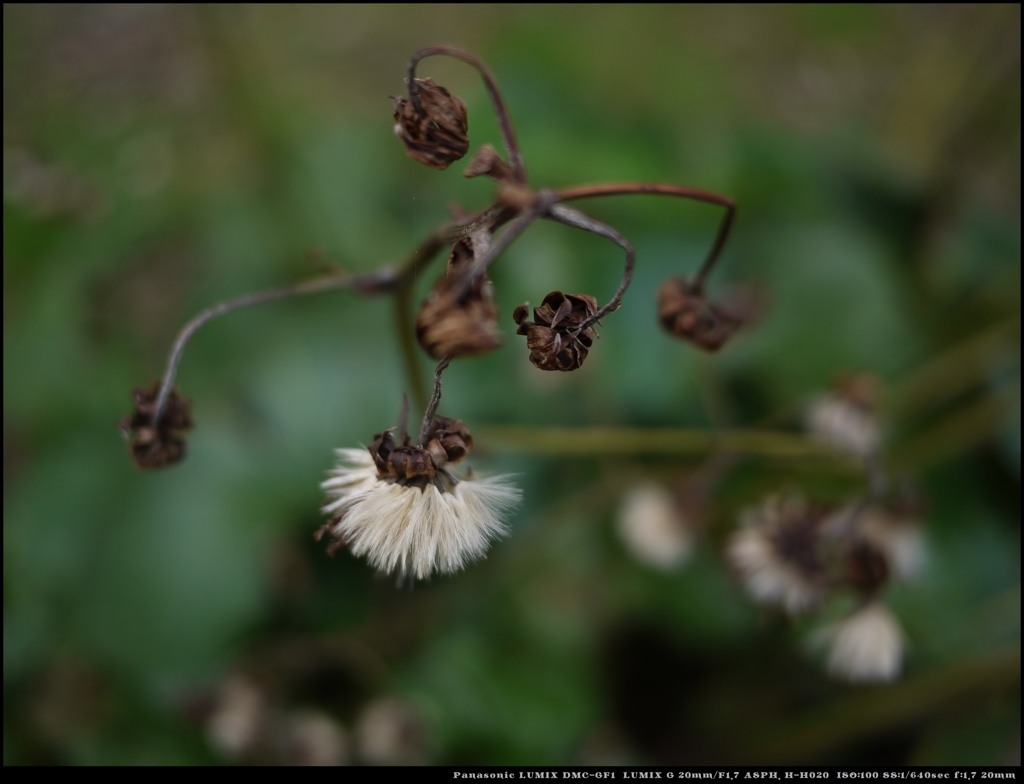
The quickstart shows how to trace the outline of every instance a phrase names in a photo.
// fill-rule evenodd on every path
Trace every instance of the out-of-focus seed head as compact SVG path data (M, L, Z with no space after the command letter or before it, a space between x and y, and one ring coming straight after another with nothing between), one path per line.
M417 337L424 350L434 358L470 356L486 353L501 345L501 337L497 329L498 312L494 301L493 284L486 275L471 286L465 295L460 297L465 275L472 266L475 255L472 240L468 237L459 240L454 246L450 255L445 276L438 280L421 307L416 320Z
M742 317L708 301L700 288L678 277L673 277L666 280L658 290L657 299L659 320L664 328L670 333L708 351L718 351L737 331L743 323Z
M861 539L854 542L846 554L846 573L847 579L854 589L866 597L873 597L888 582L890 570L885 556L881 550L865 540Z
M395 133L403 142L409 157L434 169L444 170L452 163L463 158L469 148L467 111L464 102L444 88L435 84L431 78L414 80L422 110L418 112L411 98L394 98Z
M148 388L135 388L133 395L135 410L121 420L118 426L129 443L129 451L135 465L142 470L162 468L179 462L186 455L186 446L183 433L192 428L191 402L180 397L177 387L173 388L168 398L159 422L154 426L152 421L157 397L162 382L156 380Z
M513 318L518 326L517 334L526 336L532 365L542 370L567 372L580 368L587 356L597 334L591 325L580 331L580 326L598 310L596 298L582 293L571 295L556 291L548 294L540 306L534 309L534 321L528 321L528 303L515 308Z

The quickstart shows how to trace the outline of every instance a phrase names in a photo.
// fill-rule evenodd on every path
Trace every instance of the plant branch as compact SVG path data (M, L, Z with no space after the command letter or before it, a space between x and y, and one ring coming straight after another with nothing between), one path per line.
M504 250L536 220L545 214L555 204L557 197L553 191L545 190L538 193L534 199L532 204L519 214L489 246L487 252L479 258L474 260L472 267L468 270L464 278L462 288L459 294L459 298L465 297L474 284L483 276Z
M434 375L434 390L429 404L425 412L418 443L422 446L425 442L441 399L441 377L443 372L449 365L453 357L447 356L440 361L435 370Z
M527 180L525 167L508 111L494 78L484 63L468 52L453 47L443 46L421 48L412 56L408 70L409 94L414 107L421 114L423 109L419 96L419 90L415 80L416 67L419 61L432 55L446 55L463 61L475 67L481 75L493 103L506 151L509 156L516 181L526 184Z
M644 194L663 195L689 199L724 207L727 211L721 223L712 248L694 279L694 284L700 290L721 253L730 233L736 210L735 203L729 198L713 193L689 187L669 184L643 183L611 183L607 184L579 186L557 190L558 198L563 201L601 196Z
M612 227L571 208L559 204L551 207L546 216L563 224L582 229L606 238L616 243L625 250L626 260L623 276L615 293L608 303L579 325L578 330L583 331L620 306L622 297L630 283L635 265L635 250L627 239Z

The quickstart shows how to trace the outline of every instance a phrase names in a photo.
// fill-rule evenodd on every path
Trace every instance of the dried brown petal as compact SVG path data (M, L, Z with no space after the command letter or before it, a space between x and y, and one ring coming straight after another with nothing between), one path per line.
M446 89L435 84L432 79L415 79L422 111L417 111L411 99L395 98L395 132L405 145L408 155L417 161L435 169L444 170L452 163L464 157L469 148L467 111L464 103Z
M598 310L596 299L586 294L570 295L557 291L548 294L540 306L534 309L534 322L527 321L528 305L521 305L514 310L513 318L519 326L517 334L526 335L531 364L543 370L568 372L580 367L588 355L596 333L591 325L582 331L578 328Z
M125 416L119 424L120 429L129 441L129 450L133 461L138 468L145 470L160 468L179 462L186 455L186 445L182 433L193 426L191 415L191 403L179 396L177 387L173 388L168 398L159 422L153 427L152 419L161 382L157 379L147 388L136 388L133 393L135 408L132 414Z
M741 317L707 301L701 289L676 276L666 280L659 289L657 297L659 318L664 328L672 334L709 351L717 351L731 338L743 323Z
M416 325L417 338L426 352L434 358L480 355L501 345L501 337L497 330L498 311L493 299L493 284L486 276L472 286L466 294L460 298L464 275L471 266L474 256L472 241L467 237L456 242L450 255L445 276L438 281L425 300L417 316Z
M512 168L496 152L492 145L484 144L474 155L468 164L464 172L464 177L470 178L480 176L488 176L498 181L510 180L512 176Z
M884 554L866 541L860 540L853 544L846 556L847 578L850 584L863 595L869 597L877 593L879 589L885 585L889 577L889 568Z

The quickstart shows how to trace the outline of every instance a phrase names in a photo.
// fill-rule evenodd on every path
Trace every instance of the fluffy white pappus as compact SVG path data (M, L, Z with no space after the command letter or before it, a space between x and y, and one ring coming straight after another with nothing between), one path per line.
M905 634L896 618L882 602L874 601L861 608L844 620L825 630L824 637L829 644L827 668L831 675L856 683L873 683L893 681L901 673L905 642Z
M825 441L838 450L863 458L867 457L877 452L881 441L881 434L877 420L872 414L843 398L835 396L826 396L817 400L809 407L806 418L807 428L812 434Z
M458 480L450 489L441 490L432 483L422 489L390 482L379 478L372 458L366 450L338 449L339 465L321 485L329 499L322 512L338 519L329 531L333 536L346 542L353 554L365 558L378 570L423 579L435 572L448 573L459 571L468 563L483 556L492 540L507 532L501 515L517 504L521 496L520 490L506 483L506 477Z
M747 591L754 600L763 604L780 605L792 616L813 608L821 600L821 590L819 586L806 578L799 569L780 558L768 533L762 528L747 527L733 534L727 546L726 554L729 561L739 574Z
M619 509L617 529L620 537L633 556L645 564L661 569L670 569L684 563L693 551L693 536L690 527L678 508L671 493L660 485L648 483L635 486L624 496Z

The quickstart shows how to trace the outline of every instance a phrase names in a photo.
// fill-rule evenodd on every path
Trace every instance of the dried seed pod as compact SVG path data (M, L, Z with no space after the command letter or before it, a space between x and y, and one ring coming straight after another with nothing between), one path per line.
M409 157L434 169L444 170L452 163L464 157L469 148L467 112L465 104L446 89L435 84L431 78L414 80L422 110L418 112L413 101L405 98L394 98L395 133L403 142Z
M391 476L401 479L410 480L422 477L433 478L435 474L435 466L428 451L422 447L416 446L404 446L393 449L388 457L387 466Z
M541 306L534 309L534 322L527 320L528 303L517 307L512 316L519 327L516 333L527 337L527 345L531 352L530 361L537 368L550 371L571 371L580 367L588 354L597 334L591 325L582 331L578 328L598 310L596 298L583 294L570 295L556 291L548 294L543 301Z
M165 467L180 461L186 455L186 445L182 433L192 428L191 401L180 398L177 387L173 388L168 398L159 422L154 426L152 420L161 383L157 379L147 388L136 388L133 393L135 408L132 414L126 415L118 425L129 442L129 449L133 462L139 469L146 470Z
M882 551L863 539L853 543L846 555L846 565L847 579L852 586L863 595L869 597L874 596L889 580L889 569L887 561Z
M450 255L445 276L436 283L421 307L416 319L416 334L421 345L432 358L471 356L488 352L501 345L501 337L497 330L497 308L494 302L493 285L486 275L460 297L464 275L471 267L475 256L471 238L467 237L456 242Z
M707 301L700 287L673 276L666 280L659 289L657 296L659 319L667 331L708 351L717 351L731 338L743 323L741 317Z
M462 461L473 448L473 438L467 426L460 420L437 416L434 421L428 433L428 451L435 442L443 451L444 461L450 464L456 464ZM439 468L443 463L435 461Z
M512 179L512 168L496 152L493 146L485 143L472 157L464 172L464 177L469 178L480 176L488 176L498 181L504 181Z

